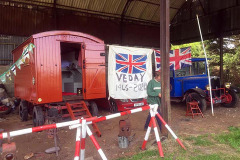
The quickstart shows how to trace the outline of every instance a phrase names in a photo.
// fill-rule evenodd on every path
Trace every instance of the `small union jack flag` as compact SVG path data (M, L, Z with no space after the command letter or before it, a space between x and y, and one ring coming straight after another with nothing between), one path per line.
M170 51L170 58L169 62L170 68L171 69L177 70L188 66L192 64L191 61L191 47L187 47L185 48L184 48L173 50ZM161 61L160 52L159 50L155 50L155 65L156 71L160 70L161 64L160 66Z
M119 72L131 74L135 74L145 72L146 70L146 65L147 55L135 55L120 53L116 53L116 71Z

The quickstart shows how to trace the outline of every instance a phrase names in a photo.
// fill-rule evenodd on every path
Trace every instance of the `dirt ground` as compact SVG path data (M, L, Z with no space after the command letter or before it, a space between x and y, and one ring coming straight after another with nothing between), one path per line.
M139 152L145 135L144 126L145 121L149 111L142 112L101 122L97 124L102 134L102 137L98 137L94 134L102 149L108 159L116 159L125 156L130 156ZM204 118L197 116L193 118L185 116L186 108L184 104L171 103L172 121L170 126L177 136L182 137L205 134L218 133L227 131L229 126L235 126L240 127L240 102L237 108L226 108L219 106L214 106L214 115L212 117L210 105L204 114ZM68 127L58 129L59 145L60 149L58 158L55 154L44 154L45 150L54 146L54 140L47 138L47 133L46 131L24 135L12 138L12 142L16 142L17 148L17 159L23 160L25 155L32 153L44 153L42 154L35 154L36 156L32 157L31 160L37 159L48 160L71 160L74 158L76 133L76 129L70 131ZM32 121L30 120L26 122L21 122L17 114L11 114L0 120L0 128L2 128L6 131L10 131L32 127ZM119 122L122 119L130 119L132 125L131 130L132 139L128 148L126 149L121 149L118 144ZM85 158L88 160L97 159L95 160L101 159L97 151L89 137L86 137L86 153ZM147 149L151 146L155 139L154 133L151 132ZM100 115L104 116L110 114L107 110L100 110ZM169 152L165 148L163 152Z

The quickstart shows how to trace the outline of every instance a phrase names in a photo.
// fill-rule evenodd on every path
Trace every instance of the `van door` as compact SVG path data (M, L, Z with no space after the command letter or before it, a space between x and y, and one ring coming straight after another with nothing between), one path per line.
M103 44L96 44L84 43L82 46L82 67L83 91L83 95L84 99L89 99L106 98L106 83L105 62L105 45Z

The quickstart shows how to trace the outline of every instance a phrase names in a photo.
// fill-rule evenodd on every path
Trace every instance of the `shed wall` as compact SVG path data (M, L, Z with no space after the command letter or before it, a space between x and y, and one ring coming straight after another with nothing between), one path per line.
M13 60L12 51L14 49L24 41L28 38L27 37L11 36L4 35L0 35L0 65L7 65L12 64Z

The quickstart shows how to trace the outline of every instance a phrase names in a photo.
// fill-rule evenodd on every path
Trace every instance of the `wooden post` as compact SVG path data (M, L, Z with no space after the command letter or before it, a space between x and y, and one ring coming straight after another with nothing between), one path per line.
M170 41L169 16L169 0L160 0L160 43L161 63L161 88L162 86L161 91L162 96L161 101L161 111L164 119L169 125L171 121L171 115L170 96L170 72L169 61L170 45ZM162 127L162 134L168 136L168 132L166 128L164 127Z

